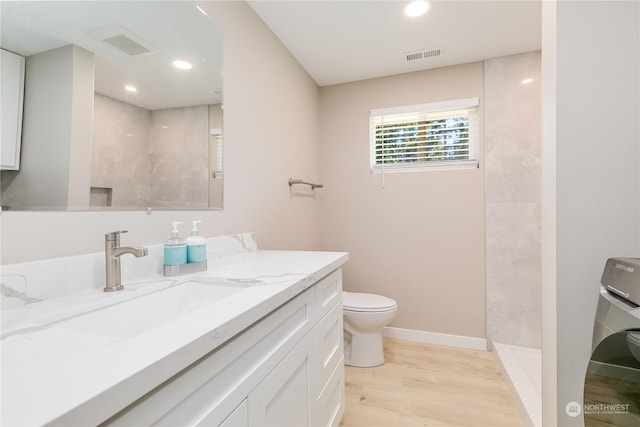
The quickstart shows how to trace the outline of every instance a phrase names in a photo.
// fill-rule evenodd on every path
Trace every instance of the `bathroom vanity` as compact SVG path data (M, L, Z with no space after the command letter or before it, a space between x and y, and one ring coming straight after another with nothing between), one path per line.
M341 266L349 259L345 252L259 251L249 235L208 240L208 271L169 279L159 275L161 247L149 247L150 256L141 265L142 258L122 262L124 291L104 293L100 287L38 301L38 288L48 286L37 281L63 269L61 264L89 260L92 256L44 262L35 270L27 264L2 267L3 297L26 302L2 311L2 425L234 425L338 425L344 409L344 374L342 334L342 299ZM80 269L80 275L94 276L98 269ZM147 275L149 267L156 271Z

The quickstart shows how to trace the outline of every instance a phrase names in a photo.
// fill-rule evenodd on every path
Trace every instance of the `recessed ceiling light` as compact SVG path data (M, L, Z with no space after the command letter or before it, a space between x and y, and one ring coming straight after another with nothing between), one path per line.
M186 70L188 70L192 68L192 64L186 61L182 60L174 60L172 63L173 66L179 69Z
M429 2L424 0L416 0L418 1L413 1L406 5L404 9L405 16L414 17L421 16L427 12L430 6Z
M133 86L129 85L127 85L124 87L127 92L137 92L137 88Z
M533 79L532 78L528 78L523 80L522 79L521 84L528 84L533 82Z

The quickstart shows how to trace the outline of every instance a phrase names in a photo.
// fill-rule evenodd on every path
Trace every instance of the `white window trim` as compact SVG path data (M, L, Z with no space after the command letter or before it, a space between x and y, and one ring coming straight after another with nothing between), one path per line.
M474 158L467 160L435 161L423 162L419 164L379 165L375 165L375 126L372 122L371 117L378 116L404 114L415 112L444 112L454 110L471 109L479 107L479 98L476 97L422 104L411 105L378 109L370 110L370 167L371 173L383 173L411 172L437 170L472 169L479 167L478 152L479 134L474 135L475 143L470 148L471 150L469 156ZM474 129L479 133L479 124L477 122ZM473 119L478 120L476 113Z

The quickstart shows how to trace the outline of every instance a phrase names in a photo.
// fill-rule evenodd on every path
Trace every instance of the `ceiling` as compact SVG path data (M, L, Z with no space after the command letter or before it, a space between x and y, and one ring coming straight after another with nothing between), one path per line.
M248 3L319 85L323 86L471 62L541 49L541 2L524 0L495 1L479 0L432 0L430 10L423 17L411 18L404 16L402 9L409 2L401 0L371 1L356 0L328 1L299 0L291 1L249 0ZM406 62L405 53L437 49L441 49L442 55Z
M2 48L25 57L71 44L81 47L95 54L95 91L113 98L152 110L177 107L220 103L222 95L222 47L221 30L213 21L198 10L193 2L175 1L0 1L0 44ZM149 52L137 55L127 53L104 41L105 36L122 35L149 48ZM171 66L171 61L178 58L188 60L194 66L190 71L178 70ZM125 84L137 87L137 92L131 93L124 90Z
M249 4L319 85L323 86L470 62L540 49L540 1L516 0L431 0L431 10L423 17L410 19L403 15L404 0L369 1L357 0L328 1L300 0L287 1L249 0ZM212 20L200 13L191 1L1 1L1 48L26 56L72 43L96 53L96 91L120 100L152 109L219 103L222 97L221 58L221 33ZM98 38L100 31L113 28L114 24L149 43L157 52L137 57L129 57ZM194 70L181 75L166 65L176 56L186 57L194 62ZM442 49L442 55L408 62L404 53L433 48ZM135 83L139 90L134 94L123 92L124 83Z

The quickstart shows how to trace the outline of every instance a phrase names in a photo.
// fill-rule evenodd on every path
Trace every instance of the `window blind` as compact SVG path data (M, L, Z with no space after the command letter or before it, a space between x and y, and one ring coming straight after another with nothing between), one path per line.
M222 178L222 133L221 129L211 129L210 148L210 162L211 178Z
M400 107L395 109L373 110L370 116L371 138L371 171L381 171L408 170L438 168L455 166L462 167L477 166L477 114L478 98Z

